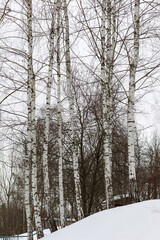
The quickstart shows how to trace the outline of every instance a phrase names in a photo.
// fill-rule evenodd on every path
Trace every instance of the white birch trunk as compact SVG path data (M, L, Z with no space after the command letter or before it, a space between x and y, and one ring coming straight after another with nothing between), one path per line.
M27 230L28 240L32 240L33 238L33 228L32 223L31 198L31 167L30 169L31 161L31 85L29 75L28 73L27 88L27 103L28 113L27 132L27 142L25 148L25 206L26 212L27 226ZM29 61L28 63L28 70L29 68ZM29 71L28 72L29 74Z
M80 181L79 168L78 155L76 137L76 120L75 113L73 96L72 92L72 88L71 83L72 83L71 76L70 54L70 50L69 31L69 21L68 16L67 5L66 0L64 0L64 5L65 25L65 41L66 47L65 54L66 62L66 66L67 86L67 92L69 104L70 117L71 121L71 125L72 137L73 145L72 149L73 153L73 161L74 179L75 185L76 201L78 217L79 220L82 219L84 214L83 213L82 203L81 188Z
M133 202L138 201L137 190L136 175L135 156L135 121L134 117L135 105L135 81L136 71L138 63L139 57L139 27L140 29L139 22L139 16L140 0L135 0L134 17L134 50L132 62L130 64L130 71L129 88L128 107L128 116L127 120L128 126L128 151L129 171L130 193Z
M31 202L31 196L30 192L31 192L30 180L30 176L31 172L30 174L29 158L27 153L26 152L25 167L25 204L26 212L27 228L27 232L28 240L32 240L33 238L33 232L32 219Z
M52 20L50 34L50 40L49 45L50 43L49 50L49 60L48 79L47 87L46 102L46 107L45 126L44 134L43 155L43 168L44 188L44 198L45 206L47 214L47 218L50 230L52 232L56 231L57 229L55 221L52 215L53 214L51 210L50 188L49 178L48 163L48 156L49 136L50 117L51 97L51 91L52 81L53 75L52 77L53 71L53 66L54 46L54 34L55 36L54 28L55 24L54 23L55 19L54 12L52 14Z
M113 198L112 177L112 81L111 60L112 56L111 39L111 4L110 0L103 0L102 7L102 14L101 35L101 42L102 48L101 55L101 76L102 80L103 104L103 122L104 140L103 144L104 152L104 158L105 170L104 168L105 176L105 185L106 201L106 205L107 209L112 207L113 205ZM106 38L105 37L107 33L107 47L105 42ZM105 31L106 27L106 21L107 23L107 32ZM107 20L106 17L106 13L107 12ZM107 11L106 11L106 7L107 7Z
M40 207L40 202L38 197L37 184L37 171L36 152L36 132L35 113L35 78L33 70L32 56L33 52L32 47L33 40L32 33L32 0L27 0L28 8L27 12L28 28L28 80L30 84L31 88L31 146L32 166L32 191L33 195L34 211L35 220L37 236L38 239L44 237L43 233L41 220Z
M63 177L63 155L62 136L62 123L61 104L61 80L60 61L60 0L57 5L57 96L58 114L58 138L59 156L59 197L60 215L61 227L63 227L65 226L64 207L64 196Z
M30 168L31 154L31 117L31 108L30 101L31 97L30 92L29 81L28 84L28 88L27 92L28 100L28 118L27 135L27 142L25 148L26 148L25 151L25 206L26 212L27 228L27 232L28 240L32 240L33 238L33 233L32 218L31 193L31 172Z

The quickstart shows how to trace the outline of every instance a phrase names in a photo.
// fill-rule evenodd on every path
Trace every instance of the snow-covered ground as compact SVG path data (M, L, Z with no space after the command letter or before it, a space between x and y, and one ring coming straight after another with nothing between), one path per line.
M27 233L24 233L22 234L14 236L13 240L14 238L16 240L16 236L17 236L17 239L20 240L27 240ZM43 232L44 232L44 236L46 236L50 234L50 230L48 229L44 229ZM33 240L37 240L36 230L35 232L34 230L33 235Z
M103 211L90 216L82 220L64 228L54 233L50 234L43 238L43 240L160 240L160 200L151 200L143 202L134 204Z

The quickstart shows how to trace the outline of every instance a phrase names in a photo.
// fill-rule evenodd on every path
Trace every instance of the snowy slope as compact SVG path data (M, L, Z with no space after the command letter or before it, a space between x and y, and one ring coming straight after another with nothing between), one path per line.
M103 211L95 214L84 219L67 227L49 235L43 238L43 240L160 240L160 200L152 200L125 206Z

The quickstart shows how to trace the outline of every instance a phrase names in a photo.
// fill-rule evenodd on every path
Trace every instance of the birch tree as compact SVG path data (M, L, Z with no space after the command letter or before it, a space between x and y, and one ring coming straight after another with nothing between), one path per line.
M33 238L33 234L32 217L32 213L31 194L31 101L30 103L31 97L31 91L29 77L28 78L27 88L28 106L28 115L27 134L27 142L25 148L25 204L26 212L27 226L27 230L28 240L32 240Z
M33 197L34 211L35 221L37 236L38 239L44 237L43 233L41 220L40 205L37 188L37 171L36 150L36 125L35 112L36 108L35 103L35 77L33 69L33 44L32 23L32 0L28 0L27 3L27 23L28 43L28 90L27 95L28 93L28 115L30 119L29 120L29 131L31 132L31 136L29 136L31 139L31 147L32 167L32 189Z
M28 110L27 123L27 142L25 152L25 204L26 212L27 226L27 230L28 240L32 240L33 238L33 232L31 206L31 188L32 190L31 181L31 174L32 176L31 167L31 147L32 149L31 142L31 122L32 116L31 118L32 113L31 104L31 79L32 59L31 61L32 55L32 46L29 46L33 44L32 43L29 38L30 38L29 35L32 34L29 30L33 31L30 28L30 24L29 20L30 16L30 8L29 3L28 1L27 10L28 30L28 70L27 89L27 106Z
M27 89L27 103L28 107L27 128L27 139L25 143L25 169L25 179L24 177L25 185L25 194L24 192L25 206L26 212L27 228L28 240L32 240L33 238L32 231L33 233L32 218L32 213L31 194L31 168L30 170L31 162L31 89L30 69L30 56L28 59L28 70ZM10 0L6 0L3 8L0 8L0 24L2 23L6 15L11 11L9 7ZM30 19L29 4L28 6L28 16L27 14L28 22L28 50L29 50L30 40L29 41L30 28L29 17ZM7 95L1 102L1 105L3 101L4 101L15 92L17 91L15 90L11 92L13 93ZM9 45L8 48L6 49L9 49ZM28 56L29 54L29 52L28 51Z
M103 151L104 167L106 202L107 208L113 207L113 198L112 175L112 146L113 110L113 98L112 94L113 90L113 81L115 60L119 55L121 51L120 50L116 51L117 37L118 33L118 27L116 24L117 19L116 19L118 1L114 0L114 1L107 0L97 1L92 2L88 1L89 5L83 6L83 2L80 0L81 14L82 12L83 18L82 25L88 41L90 43L89 48L96 57L93 61L98 62L96 67L93 71L92 66L89 69L99 80L101 84L101 89L103 97L102 109L103 113ZM101 66L100 75L97 70ZM91 13L88 12L90 8L91 8Z
M112 84L114 61L115 44L116 44L115 40L116 22L115 17L116 5L116 1L113 1L113 7L110 0L103 0L102 4L101 37L101 76L102 82L103 104L103 126L104 138L103 142L104 154L103 159L104 157L105 171L104 169L105 175L105 183L106 203L107 209L113 206L113 197L112 176L112 124L113 120L112 97Z
M63 227L65 226L64 207L64 196L63 177L63 154L62 135L62 121L61 102L61 70L60 51L60 13L61 1L58 1L57 6L57 98L58 116L58 138L59 156L59 199L60 215L61 227Z
M83 218L82 199L81 193L80 176L79 171L78 152L77 146L76 131L76 119L75 114L74 101L72 91L72 79L71 68L70 49L70 42L69 31L69 27L68 10L66 0L64 0L64 8L65 28L65 54L66 68L67 88L67 93L69 105L70 118L71 124L72 137L72 141L73 147L72 145L73 157L73 162L74 178L75 188L76 198L76 202L78 217L79 220Z
M53 77L53 67L54 49L55 29L55 24L56 4L56 0L55 3L55 8L52 13L52 18L50 30L49 47L49 59L48 78L47 88L46 99L46 106L45 125L44 135L43 154L43 168L44 188L44 197L46 210L47 214L47 218L51 232L53 232L57 230L56 224L54 219L52 215L53 214L51 208L50 188L49 178L48 163L48 154L49 136L50 118L51 98L51 89Z
M139 12L140 10L140 0L135 0L134 5L135 3L134 10L134 19L133 23L134 29L134 41L133 52L133 56L130 60L130 66L129 87L128 108L128 116L127 120L128 130L128 151L129 171L130 190L130 194L133 202L138 201L137 190L136 174L135 159L135 118L134 114L135 110L135 82L136 72L138 64L139 58L139 44L140 18Z

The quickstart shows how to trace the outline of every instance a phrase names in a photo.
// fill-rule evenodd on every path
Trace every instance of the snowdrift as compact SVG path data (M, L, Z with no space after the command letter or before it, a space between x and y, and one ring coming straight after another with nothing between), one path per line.
M151 200L143 202L115 208L97 213L84 219L47 236L42 239L45 240L160 240L160 200Z

